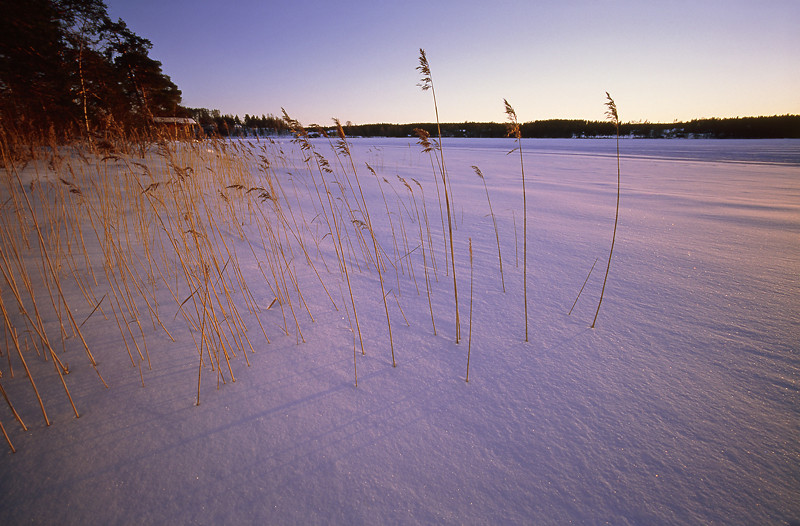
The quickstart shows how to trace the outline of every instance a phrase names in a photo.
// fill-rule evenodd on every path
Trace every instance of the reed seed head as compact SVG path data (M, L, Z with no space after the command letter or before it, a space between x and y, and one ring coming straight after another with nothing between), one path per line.
M610 120L618 129L619 125L619 119L616 105L614 101L608 92L606 94L607 100L605 104L607 108L605 114L608 120Z
M509 121L506 125L507 129L507 136L511 137L512 136L520 140L521 136L520 127L517 118L516 112L507 100L503 99L505 108L505 112Z
M420 48L419 65L416 69L420 72L421 76L420 83L417 85L424 91L431 89L432 85L432 81L430 69L429 65L424 49Z
M418 143L423 147L422 152L425 153L432 151L433 147L430 141L430 134L426 130L418 128L414 128L414 132L419 136Z
M333 121L336 127L338 138L336 142L336 148L338 149L339 153L348 156L350 155L350 150L346 140L346 136L342 126L338 118L332 118Z

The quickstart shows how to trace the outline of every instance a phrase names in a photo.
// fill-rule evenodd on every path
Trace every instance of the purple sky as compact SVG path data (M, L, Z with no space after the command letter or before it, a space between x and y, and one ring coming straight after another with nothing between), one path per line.
M155 0L106 0L112 18L123 18L136 33L153 41L152 55L181 89L186 106L216 108L230 114L280 114L281 108L304 123L328 124L332 116L355 123L433 121L432 97L417 87L419 47L424 47L431 65L442 121L505 121L502 98L508 98L522 121L556 118L604 119L605 90L615 98L622 121L668 122L705 117L724 117L800 113L800 2L795 0L596 1L453 1L361 0L357 1Z

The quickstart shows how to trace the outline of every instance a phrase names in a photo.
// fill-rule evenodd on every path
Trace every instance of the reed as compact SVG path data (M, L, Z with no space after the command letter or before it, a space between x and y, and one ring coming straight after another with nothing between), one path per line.
M7 433L4 426L3 425L1 420L0 423L0 430L4 436L10 448L12 453L16 453L16 450Z
M438 178L434 163L433 146L429 139L430 135L426 130L418 128L413 129L418 136L418 143L422 148L422 153L428 153L430 161L437 194L442 232L442 238L444 245L444 251L446 259L445 266L446 275L449 275L448 262L449 258L447 250L447 237L445 229L444 216L441 194L439 189ZM438 164L438 155L436 158Z
M450 260L453 279L453 285L455 309L455 342L460 343L460 324L457 281L455 267L455 256L453 237L453 216L451 202L452 200L448 191L448 179L444 156L442 141L441 126L439 121L438 108L433 80L428 60L425 53L424 49L420 48L419 65L417 68L421 75L421 81L419 85L423 91L430 90L433 98L439 140L438 145L439 157L443 187L447 212L450 246Z
M392 239L394 250L395 272L398 294L400 290L399 272L398 274L398 265L402 273L402 265L400 261L399 249L397 243L397 237L395 233L394 224L386 196L381 183L381 176L380 178L372 166L365 162L368 171L376 178L382 199L385 205L385 209L392 234ZM389 184L387 180L384 177L383 181Z
M423 214L427 235L431 265L434 272L434 279L438 282L437 270L435 256L435 251L433 247L433 242L428 217L425 194L422 184L415 178L410 179L419 187L423 206Z
M324 174L323 165L317 156L317 160L316 165L328 202L329 209L333 218L333 230L335 234L339 250L340 265L348 287L355 322L359 337L362 354L365 354L363 338L361 332L352 286L344 252L340 227L336 218L337 214L332 195L329 189ZM309 139L307 131L295 120L288 117L284 109L285 120L296 134L296 139L302 150L312 154L315 153Z
M404 254L401 258L401 263L404 261L406 265L413 282L418 295L421 294L420 293L414 270L412 254L417 248L411 249L408 240L401 206L405 207L405 206L400 195L393 186L389 183L390 188L393 190L397 198L397 205L398 217L400 221L400 228L403 244ZM409 213L409 217L413 222L413 219Z
M422 251L424 275L425 279L426 289L433 331L433 334L436 335L436 329L431 297L431 287L428 272L428 265L425 248L425 241L422 228L422 222L412 187L405 179L401 178L401 180L412 196L412 200L415 209L419 230L420 244Z
M436 256L423 185L414 178L397 176L410 196L367 164L385 204L386 220L372 214L362 184L360 168L339 120L328 140L336 156L329 161L317 149L304 127L284 112L284 119L296 133L292 146L271 140L255 143L207 139L197 143L179 143L165 137L131 135L101 140L98 129L87 130L97 135L63 146L53 130L29 143L11 137L0 123L3 201L0 205L0 316L10 381L29 382L47 426L51 422L37 384L52 383L42 394L63 388L76 418L80 416L70 392L69 353L83 350L104 386L108 387L81 331L98 323L116 328L114 347L124 365L124 351L144 387L146 371L158 368L158 350L149 348L151 335L161 331L173 341L170 322L182 316L197 355L197 406L205 384L223 385L238 380L237 362L249 364L258 347L256 323L268 344L267 329L271 320L299 344L306 341L301 324L317 323L315 307L301 278L317 279L336 310L340 310L326 285L325 270L333 271L353 339L354 384L358 386L356 333L364 356L365 346L358 315L358 273L375 268L381 289L393 367L397 366L394 347L402 345L388 306L391 294L406 325L411 326L398 297L411 280L420 295L414 267L421 256L433 335L437 335L430 268L438 282ZM434 140L425 130L415 130L423 153L428 153L439 207L446 276L452 271L456 344L462 339L455 257L456 212L451 181L445 160L437 100L426 51L419 49L420 88L432 94L438 134ZM525 341L529 341L527 277L527 196L520 127L515 110L504 98L509 133L519 150L523 200L523 265ZM617 137L617 206L608 263L592 328L597 321L614 250L620 199L619 121L614 100L606 93L607 116L615 126ZM468 348L465 380L469 383L474 297L474 245L469 237L469 289ZM485 175L475 166L471 167L483 183L496 240L502 290L506 292L499 230ZM41 362L52 362L60 387L52 374L40 380ZM388 255L377 232L386 232L384 242L389 244L388 221L394 253ZM0 392L23 429L25 425L0 384ZM519 258L516 217L512 208L516 265ZM335 253L340 274L324 260ZM576 304L593 271L594 263L572 307ZM14 381L11 359L22 370ZM0 428L13 452L11 439L0 421ZM20 173L35 176L23 183ZM87 91L76 94L85 102ZM349 302L342 290L347 283Z
M346 140L346 136L339 120L334 119L338 136L337 146L340 152L344 154L350 162L351 168L358 187L361 200L362 212L366 220L365 224L369 232L373 244L375 261L375 266L379 279L387 323L392 361L392 366L396 368L396 364L390 316L386 296L383 274L381 269L384 267L381 260L380 252L368 208L358 176L358 175L349 145Z
M515 267L517 268L519 267L518 234L517 229L514 209L512 209L512 221L514 230L515 250Z
M515 149L519 151L522 181L523 207L523 284L524 306L525 330L525 341L529 342L528 311L527 284L527 194L525 184L525 178L520 126L517 117L516 112L506 99L504 99L505 112L508 120L507 126L508 136L514 138L518 144ZM508 153L513 153L513 149Z
M503 292L505 292L504 277L503 273L502 258L500 246L499 233L495 216L492 208L487 185L483 174L479 167L473 165L472 167L478 177L483 181L490 213L492 220L496 238L498 253L499 268L501 277L501 283Z
M614 226L612 236L612 241L600 296L596 312L590 328L595 328L600 308L603 298L612 258L619 215L620 193L621 170L620 169L619 132L619 118L616 104L607 91L606 93L606 117L611 121L615 128L616 136L617 185L617 190Z
M14 407L9 398L5 390L0 383L0 392L5 400L15 418L19 423L23 430L24 431L28 431L27 427L22 419ZM2 374L0 372L0 378L2 378ZM12 376L13 379L13 373Z
M568 315L571 315L571 313L577 303L580 296L583 291L585 286L588 281L591 274L599 258L596 258L591 267L589 272L578 293L575 300L572 305L569 311L568 310Z

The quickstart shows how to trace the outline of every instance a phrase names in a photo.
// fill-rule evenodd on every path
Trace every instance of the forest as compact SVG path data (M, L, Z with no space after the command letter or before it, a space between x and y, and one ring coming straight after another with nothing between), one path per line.
M800 115L697 119L686 122L665 123L633 122L620 124L620 135L625 136L647 138L800 138ZM190 108L189 111L208 135L239 136L278 134L288 134L289 130L284 120L271 114L258 117L247 114L243 120L237 115L221 114L219 110L211 110L204 108ZM521 123L520 130L523 138L586 138L610 136L615 134L614 125L607 121L595 121L572 119L550 119ZM437 123L409 123L405 124L387 123L358 124L346 123L343 127L347 135L371 137L412 137L417 135L414 129L423 129L435 136L437 132ZM494 138L507 136L506 123L488 122L441 123L442 136L452 137ZM325 130L321 126L310 124L309 129Z
M0 113L6 130L16 134L50 130L61 138L88 135L104 130L142 130L157 116L189 116L181 106L181 91L162 70L160 62L150 57L151 42L133 32L122 19L114 21L109 17L106 5L100 0L0 0Z

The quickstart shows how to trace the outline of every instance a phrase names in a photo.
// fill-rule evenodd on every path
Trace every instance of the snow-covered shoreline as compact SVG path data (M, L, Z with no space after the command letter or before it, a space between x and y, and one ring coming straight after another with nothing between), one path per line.
M420 241L412 199L397 178L418 180L423 188L437 269L415 249L410 272L387 276L397 367L392 367L380 288L373 270L353 268L352 285L367 354L357 356L359 384L353 387L354 332L331 238L320 225L303 153L287 141L250 143L253 153L266 155L294 213L321 278L296 255L293 264L311 316L299 313L304 344L294 330L282 335L278 312L265 309L274 296L248 258L235 226L220 218L219 229L233 244L271 342L247 319L256 352L234 359L236 381L215 389L212 372L203 377L201 404L195 407L198 360L190 329L166 301L161 315L175 343L163 331L145 327L153 370L132 368L113 322L86 324L85 335L110 388L105 390L74 339L67 340L68 384L82 417L75 420L52 363L27 355L54 425L46 426L13 353L14 379L2 364L2 383L30 430L23 433L5 405L0 416L19 452L0 454L0 523L81 523L524 524L684 524L688 523L779 524L800 520L799 325L800 141L723 141L625 141L622 163L622 196L617 244L597 329L589 330L603 274L595 268L571 316L567 314L594 260L608 257L616 190L616 160L607 140L523 142L528 180L530 343L523 342L519 157L507 155L509 140L444 140L457 226L455 244L462 331L466 336L469 275L468 238L475 250L470 382L464 382L467 342L454 344L452 281L448 281L432 164L413 139L361 139L349 141L378 239L388 254L402 236L388 220L402 217L410 250ZM151 158L98 161L99 174L111 178L126 170L145 175L132 161L148 166L155 180L164 161ZM495 235L482 184L470 166L477 164L485 175L501 239L507 292L501 290ZM234 172L239 165L210 154L198 160L192 172ZM60 185L42 162L22 171L27 183ZM92 310L76 286L67 294L81 322ZM427 260L438 335L433 334L422 272ZM234 191L211 177L206 191L235 197ZM325 139L313 139L314 147L340 170ZM253 180L260 180L258 154L245 161ZM386 180L386 215L379 185L364 163ZM95 169L86 168L80 183L88 186ZM96 241L86 240L93 258L100 254ZM75 174L81 161L67 159Z

